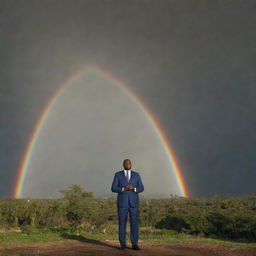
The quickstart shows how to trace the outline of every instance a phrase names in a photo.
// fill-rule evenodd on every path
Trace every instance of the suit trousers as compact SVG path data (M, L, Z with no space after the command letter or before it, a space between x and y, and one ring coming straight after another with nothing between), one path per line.
M138 244L138 234L139 228L138 211L138 207L131 207L130 205L127 207L118 207L118 211L119 231L119 241L121 245L125 245L126 247L126 227L128 215L129 212L130 226L130 237L131 243L132 245L137 244Z

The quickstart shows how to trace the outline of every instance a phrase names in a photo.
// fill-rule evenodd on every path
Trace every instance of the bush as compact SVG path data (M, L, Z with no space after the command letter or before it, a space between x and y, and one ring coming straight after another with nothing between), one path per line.
M41 231L37 228L29 225L22 225L21 227L20 225L21 232L27 234L35 233L39 233Z
M181 214L176 214L174 215L169 215L167 216L163 219L156 223L155 227L158 228L163 229L163 228L167 229L171 229L177 231L177 232L181 232L190 228L190 226L187 221L185 216Z

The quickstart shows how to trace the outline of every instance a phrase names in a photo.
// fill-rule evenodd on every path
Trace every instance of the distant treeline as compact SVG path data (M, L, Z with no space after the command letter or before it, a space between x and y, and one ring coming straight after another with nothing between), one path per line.
M209 198L187 198L175 196L165 199L140 199L139 215L140 227L153 227L159 229L168 229L189 234L205 237L248 241L252 242L256 242L256 195L251 195L240 197L220 196L216 195ZM22 199L0 198L0 228L20 228L23 232L42 231L49 230L57 232L78 231L110 233L114 231L110 228L118 225L116 199L102 199L94 198L93 193L84 191L80 185L72 185L66 190L58 191L63 194L63 198L59 199Z

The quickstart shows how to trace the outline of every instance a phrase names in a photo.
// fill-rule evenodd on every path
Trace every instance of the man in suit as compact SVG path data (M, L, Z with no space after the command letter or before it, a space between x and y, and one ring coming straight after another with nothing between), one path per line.
M126 249L126 228L128 212L129 212L130 226L130 238L133 250L139 250L138 241L139 221L138 217L139 201L139 197L138 193L142 192L144 191L144 187L138 172L131 170L132 165L130 159L124 159L123 164L124 170L119 171L115 173L111 189L112 192L118 193L117 198L118 219L119 223L119 235L120 249Z

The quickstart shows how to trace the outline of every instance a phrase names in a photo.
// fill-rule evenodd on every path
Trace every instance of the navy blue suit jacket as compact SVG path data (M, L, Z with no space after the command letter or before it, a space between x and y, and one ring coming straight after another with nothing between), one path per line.
M118 193L117 198L117 207L128 207L129 205L132 207L138 207L139 205L139 198L138 193L142 192L144 191L144 187L139 174L138 172L131 170L131 176L128 184L123 170L121 171L116 172L112 183L111 190L113 192ZM122 192L122 188L130 183L133 187L136 187L136 193L135 191L127 190L123 190Z

